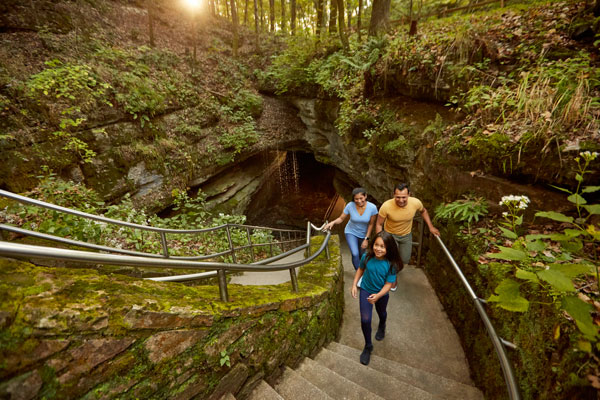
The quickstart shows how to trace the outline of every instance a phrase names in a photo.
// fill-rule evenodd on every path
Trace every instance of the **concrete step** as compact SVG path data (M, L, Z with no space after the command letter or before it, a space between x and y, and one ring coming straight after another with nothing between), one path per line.
M447 399L468 400L483 400L484 396L480 390L474 387L430 372L374 355L372 355L369 367L424 390L436 396ZM336 342L332 342L326 347L330 350L351 360L358 360L361 350L356 349Z
M247 400L285 400L276 392L268 383L263 380L261 380L257 387L252 391Z
M297 372L287 367L286 368L279 382L274 387L274 388L284 400L333 400L330 396L314 385Z
M309 358L305 358L296 370L299 373L306 379L326 393L334 399L339 400L383 400L381 397L362 387L313 360Z
M375 343L374 355L380 356L452 379L472 386L467 362L457 334L423 271L412 266L407 266L398 275L398 290L390 295L388 306L387 329L385 340ZM365 342L362 333L358 299L353 299L347 286L345 292L345 308L339 343L362 350ZM345 267L345 279L346 285L353 280L354 273L346 246L342 246ZM373 335L377 328L378 316L373 311Z
M358 357L354 361L325 348L318 353L314 360L340 375L385 399L394 400L418 400L435 399L436 397L424 390L397 379L370 367L360 364Z

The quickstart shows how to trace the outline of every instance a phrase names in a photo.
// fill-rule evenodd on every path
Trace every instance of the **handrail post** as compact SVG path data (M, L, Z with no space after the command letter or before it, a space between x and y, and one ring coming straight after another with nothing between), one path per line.
M419 232L419 242L417 258L417 267L419 267L421 263L422 248L423 244L424 231L424 227L425 225L423 220L422 217L419 223L420 227Z
M299 290L298 281L295 269L294 267L293 267L289 269L292 286L292 289L296 294Z
M226 231L228 240L233 263L237 263L237 260L235 250L231 236L230 227L230 226L228 223L226 226Z
M225 271L223 269L219 269L217 273L218 277L218 281L221 300L224 302L228 302L229 301L228 296L227 284Z
M247 234L247 238L251 253L251 259L253 263L255 260L254 247L253 249L252 243L250 231L250 228L246 227Z
M307 253L308 256L312 255L311 254L310 246L311 230L311 225L310 221L308 221L307 226L307 235L306 244L308 244Z
M161 243L164 257L167 258L169 258L168 245L167 246L166 236L165 232L160 232Z

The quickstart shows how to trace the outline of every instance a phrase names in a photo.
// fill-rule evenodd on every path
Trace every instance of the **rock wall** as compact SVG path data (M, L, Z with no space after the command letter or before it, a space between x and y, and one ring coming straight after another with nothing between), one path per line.
M205 398L216 399L227 392L244 396L262 379L270 379L279 375L284 364L292 366L336 337L341 322L343 305L343 278L338 239L332 238L329 260L324 255L299 270L300 293L293 293L289 284L260 287L229 286L230 303L222 303L216 286L194 286L138 280L119 275L102 275L93 270L72 268L48 268L10 259L0 259L0 353L0 399L68 399ZM322 237L313 240L313 251L321 244Z
M578 378L573 372L581 368L586 363L587 353L573 350L570 343L573 339L574 324L568 324L561 311L557 307L549 306L554 300L548 295L539 294L530 304L529 311L522 313L506 311L498 307L489 306L485 308L499 336L517 346L516 350L507 349L507 354L513 366L523 399L596 399L597 393L586 380ZM507 399L508 395L500 364L490 339L469 295L458 276L450 266L441 248L432 240L426 242L424 269L450 319L458 332L470 366L473 382L484 392L486 400ZM477 247L477 238L467 238L457 235L458 228L452 226L441 229L443 238L479 298L487 299L504 277L504 271L499 267L479 264L476 260L481 252Z

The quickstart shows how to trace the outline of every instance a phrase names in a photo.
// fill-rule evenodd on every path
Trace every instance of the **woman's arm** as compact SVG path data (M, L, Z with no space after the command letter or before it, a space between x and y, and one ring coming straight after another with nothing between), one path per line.
M378 216L376 213L375 215L371 216L368 226L366 236L363 241L361 246L365 249L368 247L368 239L371 235L376 221Z
M376 294L371 294L367 299L369 303L374 304L378 301L377 300L384 296L389 292L392 287L393 283L391 282L386 282L385 284L380 291Z
M347 217L349 215L342 212L342 214L336 219L328 223L324 228L324 229L328 230L332 230L331 229L334 225L342 223Z
M358 289L357 284L364 272L364 269L362 268L358 268L356 271L353 283L351 289L351 293L353 297L353 298L357 298Z

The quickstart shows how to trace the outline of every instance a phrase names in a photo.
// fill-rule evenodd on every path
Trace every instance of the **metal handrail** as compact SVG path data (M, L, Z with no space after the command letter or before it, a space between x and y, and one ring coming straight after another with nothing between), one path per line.
M0 223L0 230L4 230L74 246L116 253L155 258L169 258L187 260L205 260L231 254L234 262L237 262L235 251L250 248L254 257L254 247L272 246L273 242L265 243L253 243L243 246L234 246L231 237L231 228L245 229L250 237L250 230L268 230L272 232L280 232L280 239L283 232L287 232L289 240L292 232L295 238L297 234L304 234L303 230L296 230L264 227L251 225L235 224L224 224L214 227L195 229L177 229L161 228L127 222L87 213L52 204L39 200L33 199L4 190L0 190L0 197L5 197L23 203L96 221L100 223L110 224L159 233L162 250L162 254L145 253L122 249L118 249L74 240L23 229ZM182 257L170 255L166 237L166 233L175 234L197 234L217 231L224 228L227 233L229 244L229 250L207 255ZM281 244L301 242L301 238L286 241L280 240L275 242Z
M161 259L127 255L106 254L76 250L39 246L0 241L0 255L18 257L23 257L39 259L53 259L110 265L123 265L145 267L200 269L212 269L217 270L221 300L227 303L228 299L227 285L225 277L225 271L276 271L288 269L292 275L292 285L294 292L299 292L298 284L294 269L312 261L317 257L327 248L331 233L327 232L324 240L318 251L302 260L281 264L266 265L258 264L240 264L217 262L206 262L185 260ZM308 244L299 247L307 248Z
M484 308L482 302L470 285L464 274L439 236L435 235L438 243L441 247L454 268L475 306L482 320L490 338L500 362L508 392L510 399L515 400L521 399L520 393L512 365L507 355L505 347L516 348L515 345L499 337Z
M326 221L320 228L308 222L306 234L306 243L281 254L267 258L259 261L254 261L254 247L272 246L274 242L265 243L252 243L250 230L268 230L272 232L280 232L280 240L275 242L279 244L301 242L303 238L297 238L297 234L306 232L299 230L282 229L240 224L226 224L215 227L190 230L167 229L130 223L78 211L22 196L0 189L0 196L24 203L101 222L160 233L163 254L144 253L83 242L28 230L0 223L0 229L69 245L118 254L107 254L76 250L11 243L0 241L0 255L36 258L46 258L113 265L124 265L146 267L208 269L217 270L195 274L153 278L153 280L168 281L180 281L214 276L218 277L221 297L222 301L228 301L226 271L275 271L288 269L291 275L292 287L295 292L299 290L295 269L311 261L325 250L329 259L328 243L331 233L326 231L326 237L316 254L310 255L310 246L311 230L323 231ZM225 228L229 245L229 250L208 255L188 257L169 256L166 233L182 234L211 232ZM245 229L248 237L248 245L234 247L231 237L231 228ZM265 265L307 248L309 256L304 259L290 263ZM253 263L248 264L237 263L235 250L251 249ZM197 261L229 254L233 257L233 263ZM283 240L283 232L287 232L287 240Z
M224 228L228 226L238 228L260 229L264 230L305 233L301 230L295 230L276 228L272 228L260 226L237 224L224 224L213 227L197 229L189 229L185 230L181 229L163 228L137 224L83 212L60 206L35 199L30 198L0 189L0 197L5 197L19 202L33 205L52 210L93 220L100 222L155 232L178 234L205 233Z

